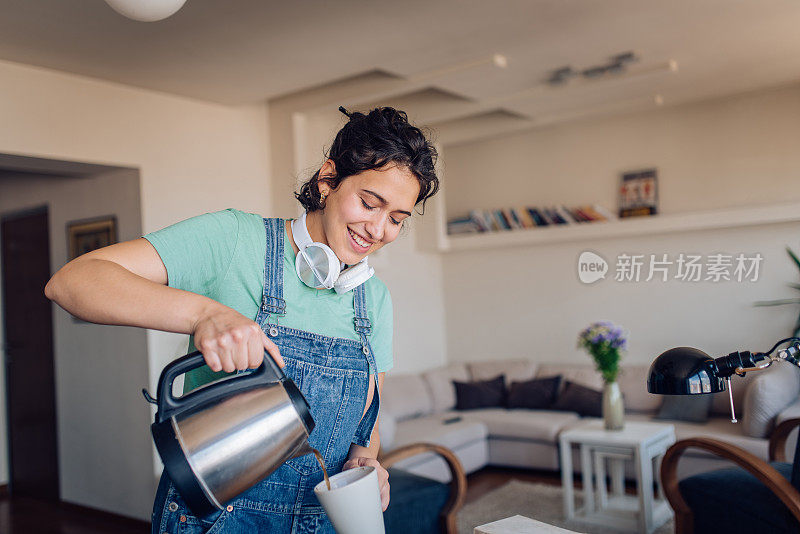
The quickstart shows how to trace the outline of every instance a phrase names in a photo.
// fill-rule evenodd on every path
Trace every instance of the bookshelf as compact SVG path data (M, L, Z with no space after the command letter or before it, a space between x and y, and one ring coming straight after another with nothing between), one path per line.
M440 252L452 252L516 246L532 246L544 244L572 242L649 235L716 229L721 229L800 221L800 203L785 203L732 209L659 215L610 221L575 224L458 235L448 235L443 232L438 235L438 248Z

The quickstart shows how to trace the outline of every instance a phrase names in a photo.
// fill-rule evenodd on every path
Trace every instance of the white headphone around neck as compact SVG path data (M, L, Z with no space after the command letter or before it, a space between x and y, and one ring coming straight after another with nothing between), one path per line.
M334 289L339 294L345 293L355 288L365 282L374 275L374 269L368 265L367 258L345 269L343 264L330 247L322 243L313 242L306 225L306 212L297 219L291 222L291 227L294 241L299 250L295 263L296 273L303 283L310 287L317 289Z

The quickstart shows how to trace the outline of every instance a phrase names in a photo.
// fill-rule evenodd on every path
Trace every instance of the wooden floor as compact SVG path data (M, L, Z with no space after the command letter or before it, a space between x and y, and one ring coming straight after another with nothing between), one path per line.
M146 534L150 532L150 522L138 521L107 513L63 503L49 503L26 498L11 499L7 497L0 500L0 534Z
M493 490L498 488L504 485L512 479L528 482L549 484L561 487L561 478L560 473L551 471L528 470L496 467L486 467L467 476L467 488L466 503L472 502Z
M145 534L150 531L148 523L63 503L57 504L36 501L31 499L11 499L7 498L0 499L0 534ZM523 481L549 484L561 486L560 474L556 472L500 468L491 467L483 469L468 476L467 504L514 479ZM580 487L580 482L576 480L576 487Z

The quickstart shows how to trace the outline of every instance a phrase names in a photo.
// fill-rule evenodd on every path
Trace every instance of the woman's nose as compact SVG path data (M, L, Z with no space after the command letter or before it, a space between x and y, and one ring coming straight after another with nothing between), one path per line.
M369 235L369 238L375 241L382 241L385 229L386 218L382 216L376 216L368 221L366 225L365 224L365 229Z

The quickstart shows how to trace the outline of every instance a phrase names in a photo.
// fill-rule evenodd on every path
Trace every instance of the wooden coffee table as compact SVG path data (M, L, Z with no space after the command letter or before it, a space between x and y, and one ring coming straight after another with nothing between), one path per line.
M674 425L649 422L628 422L622 431L606 431L602 421L595 420L564 431L559 437L565 514L567 519L590 525L612 526L618 529L649 534L672 517L672 511L662 493L659 474L660 462L667 448L675 442ZM584 506L577 510L574 503L572 450L573 445L579 446L584 498ZM624 465L625 461L632 461L636 468L637 496L626 495L624 489ZM606 484L607 465L611 480L611 492ZM657 486L657 493L653 491L654 482Z

